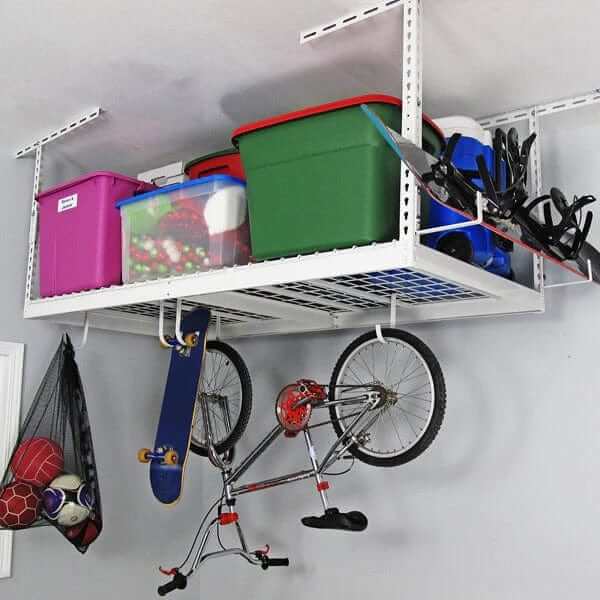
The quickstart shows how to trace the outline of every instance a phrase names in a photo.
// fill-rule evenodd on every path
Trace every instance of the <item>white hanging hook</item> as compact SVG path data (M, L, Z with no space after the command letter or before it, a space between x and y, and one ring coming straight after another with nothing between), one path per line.
M182 347L187 345L182 333L181 329L182 307L182 299L177 299L176 304L176 314L175 335L177 340Z
M217 313L216 318L216 339L220 341L221 335L221 315Z
M87 311L84 313L83 332L81 342L75 349L77 351L81 350L86 346L88 338L89 328L89 314Z
M175 345L171 343L164 337L164 301L161 300L159 303L159 326L158 335L161 345L168 348Z
M178 343L182 346L186 345L181 329L182 303L182 299L177 299L176 306L176 313L175 336ZM159 303L159 329L158 336L162 345L166 347L175 347L177 344L169 342L164 335L164 302L162 299Z
M392 294L390 298L390 328L393 328L392 329L396 327L396 323L397 305L396 307L397 296L396 294Z
M390 328L396 328L396 305L397 295L393 293L390 298ZM383 336L382 329L380 324L376 324L375 329L377 338L382 344L386 344L387 342Z

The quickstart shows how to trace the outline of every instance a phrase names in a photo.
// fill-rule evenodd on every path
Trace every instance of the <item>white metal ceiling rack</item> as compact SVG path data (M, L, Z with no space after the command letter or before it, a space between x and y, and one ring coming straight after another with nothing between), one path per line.
M212 336L218 327L220 336L224 338L373 326L388 320L392 303L397 324L460 318L542 312L544 307L542 262L535 258L535 282L531 288L502 278L433 250L419 243L418 189L408 169L402 168L399 239L389 242L218 269L205 272L44 298L35 297L37 230L36 197L40 186L42 150L48 144L98 117L102 111L96 109L19 151L17 157L35 155L34 178L24 316L28 318L46 318L69 324L82 324L87 316L90 327L150 335L156 335L161 303L167 320L174 320L179 299L183 312L198 306L210 306L213 311ZM385 12L392 15L391 8L401 9L403 21L403 101L402 134L416 143L420 143L422 120L422 11L421 0L388 0L301 33L299 42L307 43ZM599 101L600 93L481 120L484 126L489 127L527 119L531 128L537 130L539 116ZM532 173L535 189L541 189L539 156L534 153Z

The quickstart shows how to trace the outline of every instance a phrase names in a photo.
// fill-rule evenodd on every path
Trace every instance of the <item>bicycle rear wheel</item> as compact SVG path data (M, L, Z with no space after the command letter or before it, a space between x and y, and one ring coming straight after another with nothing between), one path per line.
M206 347L206 351L199 383L191 439L190 449L198 455L207 456L207 450L204 420L199 402L203 398L207 403L213 441L217 453L222 454L232 449L242 436L249 421L252 405L252 387L249 372L241 357L231 346L219 341L208 341Z
M340 400L348 393L348 386L376 386L384 388L385 399L378 408L372 410L378 412L376 420L349 448L349 452L362 462L375 466L390 467L406 463L423 453L432 443L438 432L444 417L446 402L446 392L444 379L439 363L429 348L419 339L404 331L393 329L383 329L382 333L387 343L382 344L374 331L364 334L352 342L344 351L336 363L330 382L329 401ZM338 437L343 435L357 413L356 405L335 404L329 407L332 424Z

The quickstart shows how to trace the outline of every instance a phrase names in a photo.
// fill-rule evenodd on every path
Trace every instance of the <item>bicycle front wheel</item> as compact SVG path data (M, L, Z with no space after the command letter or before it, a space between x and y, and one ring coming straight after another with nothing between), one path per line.
M342 400L351 387L377 386L385 397L379 406L373 409L376 418L367 430L359 433L348 452L364 463L381 467L397 466L410 461L422 454L432 443L438 432L444 417L446 402L446 392L444 379L439 363L429 348L419 339L404 331L393 329L382 329L386 344L381 343L374 331L364 334L352 342L344 351L337 362L330 381L329 401ZM332 424L338 436L342 436L355 417L357 411L356 404L338 404L329 407Z

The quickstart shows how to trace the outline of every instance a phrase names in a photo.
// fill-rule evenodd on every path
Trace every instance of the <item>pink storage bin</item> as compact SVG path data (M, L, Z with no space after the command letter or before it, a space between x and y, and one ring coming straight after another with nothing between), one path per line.
M115 205L116 201L136 194L154 189L153 185L114 172L101 171L91 173L38 194L39 216L39 248L40 296L45 297L121 284L121 225L119 209Z

